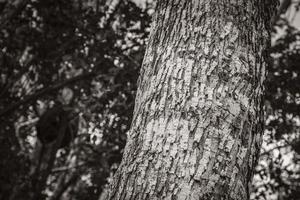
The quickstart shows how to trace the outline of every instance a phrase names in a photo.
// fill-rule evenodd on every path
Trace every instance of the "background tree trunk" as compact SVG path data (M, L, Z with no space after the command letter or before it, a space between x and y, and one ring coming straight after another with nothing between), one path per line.
M156 199L176 199L180 200L201 199L217 200L224 199L248 199L253 170L257 160L261 142L263 119L262 100L266 61L266 49L269 43L269 26L272 12L275 8L276 2L261 0L234 0L230 1L220 0L166 0L157 2L156 12L154 16L149 42L140 75L132 126L129 132L123 159L111 185L107 199L123 200Z

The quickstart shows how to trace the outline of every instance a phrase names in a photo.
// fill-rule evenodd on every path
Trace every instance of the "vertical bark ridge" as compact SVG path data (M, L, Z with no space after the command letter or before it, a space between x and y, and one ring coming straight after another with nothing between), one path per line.
M264 51L267 47L269 38L269 29L268 24L271 11L268 1L260 0L192 0L186 1L178 0L157 1L156 13L153 18L152 30L139 78L137 95L135 105L134 116L122 162L115 176L107 199L124 200L160 199L185 200L203 199L216 200L225 199L244 200L249 198L249 187L251 180L253 168L257 159L260 145L262 130L262 102L263 84L265 76L265 56Z

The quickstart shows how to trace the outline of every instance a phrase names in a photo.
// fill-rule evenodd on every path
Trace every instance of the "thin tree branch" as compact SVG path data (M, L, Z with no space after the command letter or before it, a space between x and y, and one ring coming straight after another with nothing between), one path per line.
M290 144L284 144L280 146L276 146L266 151L261 153L260 156L265 156L272 152L273 151L277 149L279 150L280 149L285 148L291 146Z
M283 1L280 5L277 13L273 18L271 21L273 22L271 22L272 24L273 27L280 18L281 14L285 13L287 9L291 6L292 2L291 0L283 0Z
M29 103L50 92L52 92L62 88L67 85L69 85L75 82L82 80L86 78L90 78L94 77L98 75L98 73L94 72L89 72L91 73L86 73L66 80L60 83L55 84L46 88L42 89L34 94L26 97L17 102L12 104L5 109L4 108L1 112L0 110L0 117L2 117L8 114L16 109L21 106L27 105Z
M58 173L65 172L69 171L74 170L81 167L86 165L86 163L85 163L81 162L83 163L77 164L77 165L72 167L66 166L56 168L52 169L51 173Z

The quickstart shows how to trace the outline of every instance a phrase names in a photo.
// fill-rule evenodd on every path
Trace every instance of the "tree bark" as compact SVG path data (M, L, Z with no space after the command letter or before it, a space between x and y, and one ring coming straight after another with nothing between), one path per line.
M111 200L156 200L160 199L181 200L219 200L224 199L245 200L249 198L249 193L253 171L258 157L263 127L263 117L262 100L263 96L267 53L270 37L270 21L277 2L262 0L162 0L157 3L150 36L138 83L138 88L132 125L130 130L121 165L115 175L106 199Z

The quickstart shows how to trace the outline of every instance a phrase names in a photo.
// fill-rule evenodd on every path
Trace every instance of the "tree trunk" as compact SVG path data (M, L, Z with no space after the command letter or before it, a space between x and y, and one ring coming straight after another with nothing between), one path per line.
M265 77L266 55L265 51L269 44L271 11L275 10L270 1L262 0L233 0L229 1L221 0L158 0L156 7L149 42L139 78L137 95L135 105L134 116L122 162L110 186L107 200L156 200L160 199L181 200L212 200L231 199L245 200L249 198L249 191L253 172L258 156L261 142L263 119L262 101L263 93L263 84Z

